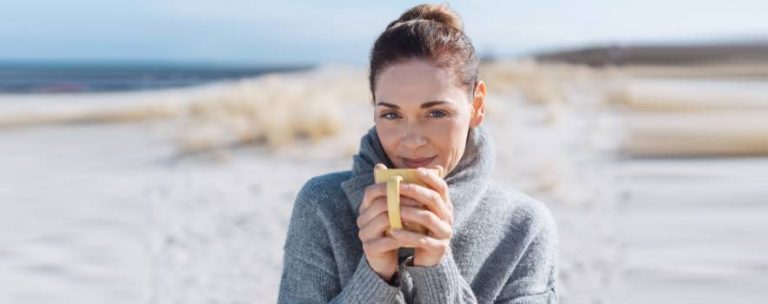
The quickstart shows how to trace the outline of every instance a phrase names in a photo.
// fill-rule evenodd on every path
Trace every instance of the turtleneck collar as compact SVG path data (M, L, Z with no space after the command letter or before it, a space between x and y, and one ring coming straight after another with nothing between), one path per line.
M485 192L495 163L495 147L493 141L484 127L480 126L469 130L464 154L458 164L445 178L449 188L449 195L454 206L454 226L460 226ZM341 186L345 193L353 210L357 214L364 195L365 188L374 183L373 170L376 163L383 163L389 168L393 167L382 146L375 128L374 126L361 138L359 152L353 157L352 176L349 180L342 182Z

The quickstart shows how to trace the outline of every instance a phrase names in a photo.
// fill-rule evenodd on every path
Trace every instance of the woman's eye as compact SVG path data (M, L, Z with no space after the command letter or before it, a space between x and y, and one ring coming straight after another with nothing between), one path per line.
M428 115L431 117L436 118L441 118L447 116L447 113L443 111L435 110L431 111L430 111Z
M389 112L381 115L381 117L386 119L390 120L398 118L397 114L393 112Z

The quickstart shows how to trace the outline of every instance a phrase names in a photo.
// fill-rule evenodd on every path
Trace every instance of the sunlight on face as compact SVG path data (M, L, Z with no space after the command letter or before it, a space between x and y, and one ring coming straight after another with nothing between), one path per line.
M479 125L482 120L482 97L478 103L471 100L467 88L457 85L455 79L447 69L438 68L425 61L416 59L394 64L384 69L379 75L376 83L374 119L377 131L386 154L396 168L435 167L439 165L446 169L446 174L455 168L464 152L469 128ZM483 84L482 93L484 98L485 88Z

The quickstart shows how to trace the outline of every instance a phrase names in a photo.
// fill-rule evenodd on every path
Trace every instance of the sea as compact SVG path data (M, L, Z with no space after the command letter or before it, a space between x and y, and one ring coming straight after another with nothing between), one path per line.
M232 80L257 76L269 73L302 71L313 68L308 65L298 66L241 66L206 64L150 63L113 62L105 63L51 62L0 62L0 93L73 93L134 91L151 90L183 87L227 80Z

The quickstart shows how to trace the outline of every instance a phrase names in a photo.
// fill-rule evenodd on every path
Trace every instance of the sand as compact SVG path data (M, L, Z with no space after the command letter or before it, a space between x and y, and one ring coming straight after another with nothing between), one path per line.
M334 83L321 98L312 90L296 95L336 107L344 127L315 137L298 132L283 141L219 139L232 130L226 115L215 121L188 113L191 105L206 99L217 107L232 86L225 84L158 92L56 96L0 96L0 144L0 232L0 303L45 303L65 299L79 303L270 303L276 300L281 269L282 248L294 198L303 183L314 175L348 169L359 138L372 123L362 71L325 70L269 80L275 82ZM497 140L498 158L494 177L543 201L553 212L561 235L560 290L562 303L759 303L768 296L768 260L763 253L768 246L763 235L768 229L768 158L759 155L751 157L673 157L637 157L625 152L633 130L649 125L628 123L641 111L615 108L603 75L598 72L572 81L549 78L534 90L495 80L489 101L487 126ZM202 125L214 129L208 147L192 153L183 145L186 131ZM93 119L134 111L139 104L144 109L167 109L162 115L132 115L133 119ZM559 88L555 94L534 94L543 88ZM264 89L261 79L247 85Z

